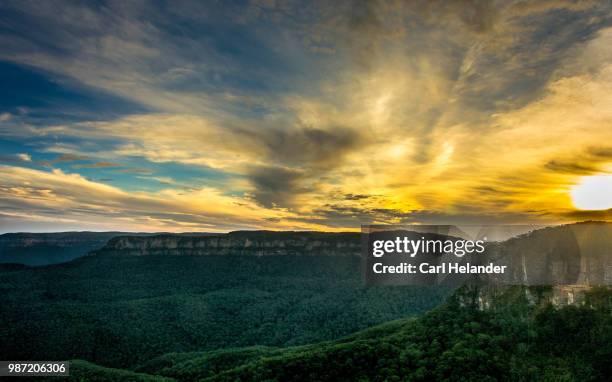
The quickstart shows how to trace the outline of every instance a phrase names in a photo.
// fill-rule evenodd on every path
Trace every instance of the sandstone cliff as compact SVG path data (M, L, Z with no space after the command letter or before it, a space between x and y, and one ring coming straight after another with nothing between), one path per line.
M272 255L360 255L360 233L289 232L253 231L238 231L225 234L212 235L195 237L167 234L148 237L126 236L113 237L102 249L92 252L92 254L117 253L132 255L193 255L197 256L216 255L253 255L257 256Z
M541 229L490 246L486 261L492 261L499 265L508 265L511 272L498 277L499 281L529 285L612 285L612 224L603 222L585 222Z

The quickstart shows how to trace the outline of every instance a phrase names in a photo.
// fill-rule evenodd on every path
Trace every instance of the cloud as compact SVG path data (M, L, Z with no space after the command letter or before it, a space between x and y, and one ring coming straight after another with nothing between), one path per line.
M28 158L27 157L23 157L19 154L15 155L0 155L0 162L3 163L7 163L11 164L16 163L26 162Z
M0 155L0 162L5 163L13 164L16 163L21 163L32 162L32 159L30 155L26 153L17 153L19 154L11 155Z
M38 221L55 221L88 226L95 225L109 229L116 228L118 223L130 230L158 231L213 230L251 229L259 227L277 227L266 218L282 218L280 213L259 207L247 199L227 196L212 188L203 188L187 192L169 189L155 193L129 193L115 187L88 180L77 174L69 174L57 169L49 172L10 166L0 166L3 183L0 189L0 206L5 216L11 216ZM304 224L293 224L297 228L315 227Z
M248 173L248 177L254 185L253 197L258 203L268 208L278 206L286 207L290 200L294 198L300 191L300 179L304 176L303 172L286 168L265 166L258 166L250 169Z
M150 174L154 172L150 169L146 168L124 168L126 169L122 169L118 170L118 172L132 174Z
M362 133L354 128L338 127L327 121L297 121L273 123L267 126L257 123L250 126L229 126L224 128L202 117L194 115L178 115L150 114L133 116L113 121L80 123L72 125L44 127L36 129L40 135L61 135L69 139L106 140L113 139L120 142L113 151L91 153L97 157L115 158L134 157L144 157L153 162L175 162L218 169L237 176L244 176L252 181L252 186L264 188L253 192L256 198L267 206L289 204L291 197L308 189L299 187L289 187L289 173L293 174L291 181L317 179L336 167L341 166L345 156L370 144ZM91 157L74 154L62 154L52 163L91 160ZM97 163L72 165L74 169L87 168L119 167L119 163L105 161ZM278 174L282 181L274 182L264 179L266 172ZM120 172L152 172L146 169L121 169ZM275 183L285 190L273 190ZM303 124L316 123L317 127Z
M608 221L612 220L612 208L607 210L575 210L569 211L565 213L566 217L571 219L583 221L585 220L604 221Z
M587 175L607 172L606 166L612 159L612 150L606 147L585 147L577 154L570 156L566 154L564 158L550 160L546 165L546 168L550 170L562 173L574 175Z
M149 179L154 180L160 183L161 184L168 185L172 185L177 183L175 180L169 177L150 177L146 178L142 177L145 179Z
M32 160L30 155L26 153L19 153L21 154L17 154L18 159L25 162L30 162Z
M275 130L262 134L261 141L266 148L268 157L279 162L307 167L312 166L332 166L336 163L348 152L367 144L367 140L361 138L359 131L337 126L326 130L314 127L305 126L294 129Z
M67 153L66 153L58 156L51 162L54 163L62 163L67 162L84 161L92 159L88 156L75 154Z
M349 194L344 195L344 198L347 200L360 200L367 199L372 197L372 195L356 194L349 193Z
M601 2L545 1L541 2L343 1L331 3L322 2L307 10L291 2L242 5L182 2L162 11L156 3L107 4L103 7L66 3L60 15L49 4L5 3L0 10L16 17L6 17L7 26L0 34L0 58L41 71L66 87L74 84L143 104L143 112L119 117L84 121L1 117L0 136L24 144L36 159L38 152L60 154L47 164L71 163L74 170L111 168L118 174L136 174L170 187L156 195L113 188L102 193L120 205L117 219L129 219L130 213L145 227L149 220L160 227L175 222L183 227L240 226L238 216L247 210L257 211L257 216L245 215L245 226L288 227L305 225L352 228L364 221L386 222L489 219L568 219L573 215L568 190L580 176L609 171L612 91L611 6ZM16 203L38 200L37 205L24 205L19 214L47 219L59 215L57 205L48 211L39 204L61 194L74 220L81 213L93 222L110 222L112 209L63 190L74 174L52 173L46 188L27 188L2 180L6 198ZM224 176L221 182L204 176L196 182L209 187L198 195L200 187L167 177L153 169L176 164ZM129 190L145 187L133 175ZM224 212L218 216L208 215L217 203ZM13 178L26 170L6 170ZM99 185L83 182L90 191Z
M601 147L591 147L590 149L590 153L595 156L602 159L607 160L611 160L612 158L612 147L603 147L599 146Z
M587 164L583 164L572 162L561 162L556 160L552 160L546 164L546 167L551 170L565 173L576 174L592 174L598 172L598 168Z
M88 164L72 165L71 167L75 169L88 168L106 168L117 167L121 167L122 165L117 163L111 162L107 162L103 161L101 162L97 162Z
M561 0L546 0L537 2L523 1L515 2L508 7L513 16L519 16L534 15L555 10L582 11L597 7L601 5L600 2L588 0L583 1Z

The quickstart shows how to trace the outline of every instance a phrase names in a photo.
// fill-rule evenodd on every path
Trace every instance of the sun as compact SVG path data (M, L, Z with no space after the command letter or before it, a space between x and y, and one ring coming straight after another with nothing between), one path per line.
M612 208L612 175L597 175L593 176L588 176L581 178L580 182L572 188L571 195L574 206L579 209L586 210L604 210Z

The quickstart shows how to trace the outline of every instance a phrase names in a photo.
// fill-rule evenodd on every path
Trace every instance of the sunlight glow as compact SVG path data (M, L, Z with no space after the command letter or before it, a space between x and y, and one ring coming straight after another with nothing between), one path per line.
M579 183L571 189L571 195L573 203L575 207L584 210L604 210L612 208L612 175L598 175L594 176L583 177Z

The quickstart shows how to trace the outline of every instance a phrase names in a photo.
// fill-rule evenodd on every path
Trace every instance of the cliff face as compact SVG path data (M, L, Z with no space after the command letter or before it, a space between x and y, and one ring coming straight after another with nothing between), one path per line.
M462 304L477 304L482 310L493 306L501 301L512 302L523 300L532 305L539 305L549 303L556 305L597 305L597 293L609 293L612 283L612 224L601 222L587 222L541 229L498 243L491 244L484 262L492 261L498 265L507 265L510 272L502 275L486 275L477 277L472 292L459 297ZM609 296L603 299L609 302Z
M528 285L612 285L612 224L599 222L588 222L541 229L519 236L498 244L492 244L488 253L488 260L492 261L497 265L507 265L511 273L498 277L498 281Z
M534 285L543 284L553 285L558 284L612 284L612 223L581 223L569 225L545 228L498 243L492 243L487 246L487 254L482 260L492 261L497 265L508 265L511 273L503 276L506 283ZM128 235L112 237L104 247L91 253L94 254L110 253L132 255L193 255L197 256L216 255L352 255L359 256L361 251L361 237L359 233L290 232L258 231L237 231L225 234L164 234L148 236Z
M226 234L203 236L157 235L149 237L121 236L113 238L102 249L92 252L92 254L101 254L154 255L193 255L197 256L216 255L252 255L256 256L275 255L360 255L361 245L359 233L286 232L254 231L239 231Z

